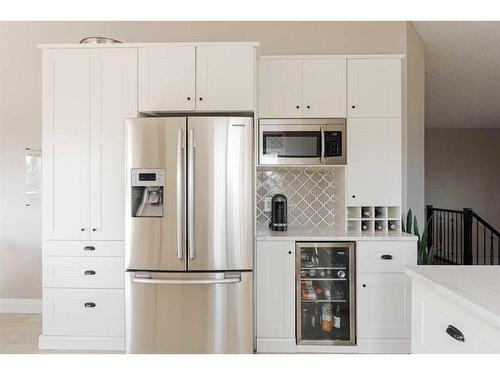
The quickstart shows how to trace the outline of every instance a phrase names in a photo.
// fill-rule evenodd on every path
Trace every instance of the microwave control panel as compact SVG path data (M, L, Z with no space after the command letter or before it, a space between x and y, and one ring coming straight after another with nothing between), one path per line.
M326 147L325 152L325 157L338 157L342 156L342 131L326 131L325 134Z

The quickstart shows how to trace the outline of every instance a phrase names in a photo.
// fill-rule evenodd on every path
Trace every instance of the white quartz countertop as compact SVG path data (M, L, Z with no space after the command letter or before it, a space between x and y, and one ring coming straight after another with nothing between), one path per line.
M435 291L445 295L451 299L496 325L500 326L500 266L408 266L406 272L411 278L425 283Z
M289 230L281 232L277 231L272 231L265 228L257 228L256 235L258 241L263 240L285 240L308 241L313 241L317 240L322 241L361 241L394 240L417 240L417 237L406 233L397 231L391 232L373 232L351 231L332 228L316 228L312 229L300 228L290 228Z

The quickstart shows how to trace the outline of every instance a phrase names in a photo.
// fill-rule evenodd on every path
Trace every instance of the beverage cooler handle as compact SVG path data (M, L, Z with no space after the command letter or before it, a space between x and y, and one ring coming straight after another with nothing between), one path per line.
M183 151L184 147L183 142L183 131L179 128L177 139L177 173L176 178L177 200L176 205L177 203L176 211L177 209L177 255L178 259L183 259L183 218L182 209L183 211L183 186L182 182L183 172Z
M321 154L320 159L321 163L324 163L325 161L325 131L324 126L321 126Z
M235 284L240 282L242 278L238 277L237 278L217 279L204 279L200 280L180 279L163 279L141 278L134 278L132 282L150 284L187 285L196 285L203 284L201 285L216 284Z
M194 233L194 169L195 165L194 160L194 150L195 146L194 135L194 129L189 129L189 135L188 144L189 148L188 159L189 164L188 167L188 227L188 239L189 255L191 259L195 258Z

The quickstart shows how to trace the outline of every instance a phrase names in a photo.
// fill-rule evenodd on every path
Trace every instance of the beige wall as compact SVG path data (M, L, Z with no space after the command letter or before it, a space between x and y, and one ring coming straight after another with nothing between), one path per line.
M39 206L25 207L23 191L24 185L23 152L25 147L41 148L41 52L34 47L36 43L76 42L85 36L103 35L130 42L207 41L261 41L261 54L309 54L406 53L407 36L406 31L408 24L404 22L15 22L0 22L0 207L0 298L41 298L41 215Z
M414 27L412 22L408 22L407 32L406 36L407 40L406 65L407 72L406 89L406 137L403 138L406 143L406 152L403 154L406 159L403 182L408 185L403 190L406 194L406 209L411 208L415 214L421 227L423 227L424 219L425 186L424 183L425 175L424 171L425 161L425 122L424 118L425 96L425 45L422 39Z
M436 207L454 209L471 208L497 229L500 229L500 129L455 129L433 128L426 130L426 177L426 204L431 204Z

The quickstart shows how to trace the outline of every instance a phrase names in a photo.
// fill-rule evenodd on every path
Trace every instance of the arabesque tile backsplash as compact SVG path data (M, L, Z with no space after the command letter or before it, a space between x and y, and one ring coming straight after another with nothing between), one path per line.
M344 169L336 168L278 167L259 166L257 170L257 227L268 227L270 220L270 212L264 212L264 199L269 198L278 193L284 194L287 198L288 204L288 224L290 228L298 227L307 228L335 227L344 228L345 212L345 174Z

